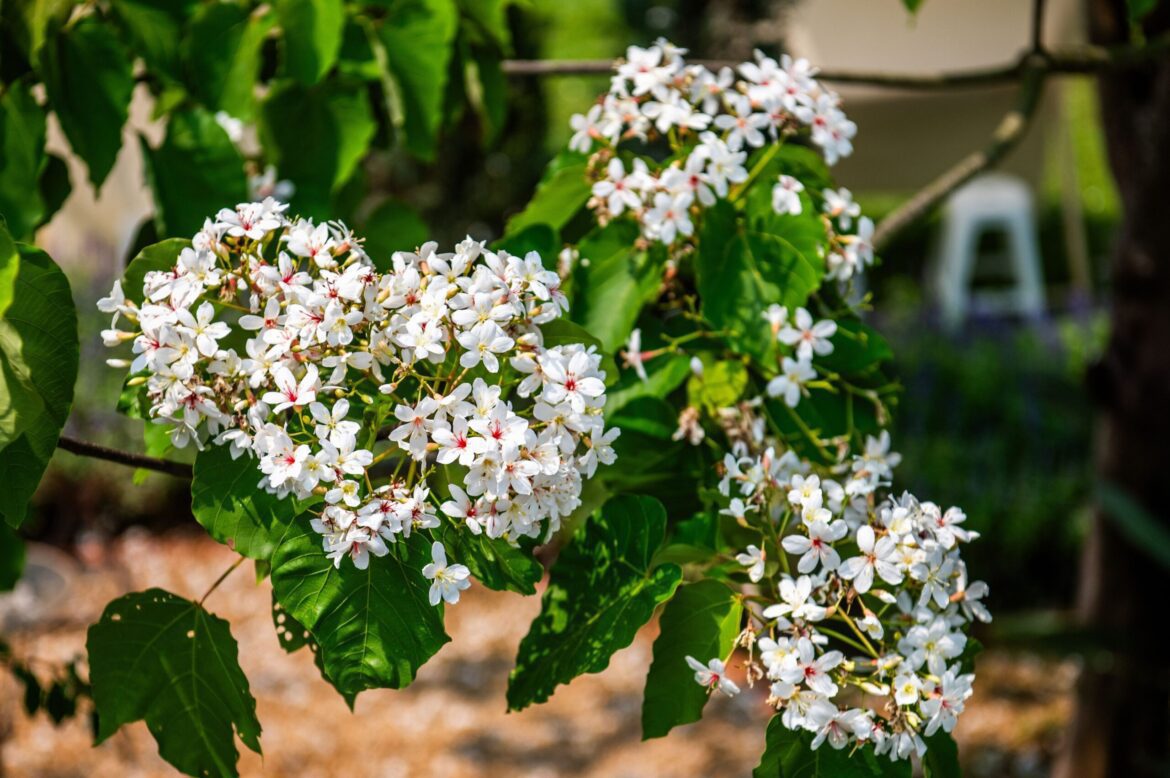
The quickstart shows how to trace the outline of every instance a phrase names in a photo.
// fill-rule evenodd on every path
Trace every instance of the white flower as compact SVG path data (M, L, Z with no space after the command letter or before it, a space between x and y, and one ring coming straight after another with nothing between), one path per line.
M904 576L894 563L897 551L895 542L888 535L877 539L871 526L865 525L858 529L856 540L861 555L846 560L839 566L838 573L843 579L852 581L857 592L863 594L871 588L875 572L885 581L890 584L899 584Z
M746 552L740 553L736 556L736 560L742 565L749 568L748 573L749 579L753 582L759 582L763 577L765 570L765 563L766 555L764 551L755 545L748 545Z
M851 191L846 188L834 189L824 189L822 193L824 199L823 212L831 218L837 220L839 227L843 230L849 230L852 225L852 220L860 215L860 206L853 200Z
M798 180L791 176L781 174L772 190L772 208L778 214L801 215L803 208L799 193L804 191L804 185Z
M443 545L437 541L432 544L432 562L424 566L423 575L432 581L429 591L429 601L432 606L438 605L441 600L449 604L456 604L460 598L460 593L470 587L470 571L466 566L459 564L449 565Z
M273 375L278 391L271 391L264 394L262 400L272 406L272 413L278 413L289 408L298 409L315 401L318 372L315 365L309 364L304 375L298 383L288 368L282 367L278 368Z
M782 370L781 374L771 379L766 387L767 394L772 397L783 397L786 404L790 407L796 407L800 401L803 385L816 378L816 373L809 361L805 360L794 360L789 357L784 357L781 366Z
M785 536L781 544L788 553L802 555L796 569L801 573L812 573L820 563L826 571L836 570L840 563L840 556L831 544L843 538L848 532L848 527L844 521L838 520L828 523L822 520L816 520L808 528L808 536L797 534Z
M638 210L642 204L640 192L644 185L648 175L645 163L639 159L634 160L634 170L627 176L624 166L620 158L614 157L607 166L607 178L595 183L592 188L592 194L605 200L610 213L615 216L620 215L625 209Z
M837 323L830 319L814 322L810 313L804 308L798 308L792 321L778 332L778 340L788 346L794 346L798 360L811 360L814 355L822 356L832 353L833 345L830 339L837 331Z
M634 369L637 376L644 382L648 380L647 373L644 366L641 342L641 333L640 329L636 328L631 332L621 356L625 365Z
M645 213L644 223L649 235L667 244L672 243L678 235L689 236L693 234L694 228L688 210L692 199L689 194L684 193L672 196L665 192L659 192L654 197L653 206Z
M705 665L700 661L689 655L684 658L693 671L696 683L709 689L717 689L730 697L739 693L740 689L736 684L726 677L724 663L718 658L713 658Z

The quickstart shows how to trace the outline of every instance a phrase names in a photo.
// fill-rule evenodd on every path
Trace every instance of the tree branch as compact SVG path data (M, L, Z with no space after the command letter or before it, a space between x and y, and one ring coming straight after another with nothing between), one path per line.
M75 455L95 458L128 466L150 470L182 478L192 478L193 470L191 465L175 461L156 458L104 446L62 435L58 441L58 447Z
M985 147L968 155L924 187L888 215L878 224L873 237L874 249L880 251L897 234L924 215L962 185L1003 158L1024 136L1034 115L1048 72L1041 57L1026 67L1016 106L1003 117Z
M910 90L932 90L984 86L1017 82L1023 78L1026 67L1034 67L1036 49L1021 54L1016 61L990 67L964 70L911 73L827 69L819 71L818 78L824 82L884 87ZM1140 45L1099 46L1085 45L1043 52L1044 71L1054 74L1088 74L1131 68L1151 61L1170 52L1170 37L1162 37ZM616 60L504 60L501 65L504 74L516 77L571 76L608 74L612 71ZM689 60L710 68L733 67L739 63L728 60ZM1041 35L1039 26L1034 26L1031 43L1035 46ZM1042 4L1036 14L1042 15Z

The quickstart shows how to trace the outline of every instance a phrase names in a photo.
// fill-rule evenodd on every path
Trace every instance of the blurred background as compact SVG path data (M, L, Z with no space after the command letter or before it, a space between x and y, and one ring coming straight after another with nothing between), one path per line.
M956 733L966 770L973 776L1047 775L1069 717L1078 663L1070 624L1079 550L1090 522L1091 416L1084 375L1107 340L1102 301L1119 206L1106 163L1093 82L1071 76L1051 82L1029 135L999 170L896 239L867 280L875 323L890 339L904 391L892 429L902 486L926 498L961 506L983 537L965 552L974 576L989 581L995 622L984 632L976 694ZM751 769L761 750L766 710L749 696L713 702L704 720L651 744L639 744L637 718L654 625L602 675L580 678L543 707L504 717L503 688L516 646L539 602L477 590L451 615L453 641L405 692L371 692L359 700L354 716L301 656L280 652L268 618L268 588L240 572L210 605L232 622L265 728L265 760L245 753L244 774L351 775L741 775ZM1011 61L1028 45L1029 7L1018 0L931 0L912 18L897 0L574 0L533 0L508 9L516 58L608 59L662 35L706 58L747 59L753 48L805 56L823 68L921 72L989 66ZM83 653L84 630L110 598L130 589L159 584L183 595L199 592L232 555L199 532L190 516L185 482L58 452L35 500L26 580L0 600L0 631L17 652L53 668ZM499 236L506 218L525 205L548 159L567 143L569 115L584 110L607 85L606 76L513 77L507 81L507 118L498 141L485 146L457 122L443 135L437 162L421 163L400 152L377 151L361 164L372 192L412 204L440 242ZM135 132L159 138L148 95L138 91L115 168L97 198L58 128L50 124L49 148L69 161L73 194L36 239L69 273L81 321L82 362L69 435L141 451L142 423L115 414L121 375L106 367L99 332L107 323L93 306L120 273L153 209ZM841 89L846 110L859 126L855 155L836 170L875 221L988 137L1014 99L1014 86L912 94L866 87ZM141 723L92 751L84 719L54 726L46 712L25 716L18 683L0 672L0 775L168 775ZM1080 2L1051 0L1045 33L1050 47L1084 40ZM988 209L1003 194L1022 207ZM967 282L947 289L935 279L956 276Z

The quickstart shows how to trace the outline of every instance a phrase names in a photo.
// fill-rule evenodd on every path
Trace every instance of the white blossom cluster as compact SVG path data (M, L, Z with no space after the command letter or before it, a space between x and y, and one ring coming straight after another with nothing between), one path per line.
M856 127L841 110L839 97L816 81L816 70L805 60L783 56L779 63L757 51L754 61L714 73L702 65L688 65L684 59L685 50L661 40L648 48L629 46L625 60L618 64L608 93L586 113L572 116L570 149L590 155L595 177L590 204L601 223L630 212L637 218L646 239L669 244L692 237L702 210L752 182L760 167L749 168L749 158L757 148L776 147L789 137L804 132L830 165L851 153ZM831 250L828 256L828 276L844 280L873 260L870 238L874 225L866 218L859 219L856 233L848 234L858 213L846 190L823 192ZM802 182L783 174L773 184L773 209L779 213L801 213ZM620 144L628 141L651 142L665 137L673 153L665 164L637 156L626 162L616 153ZM754 164L761 166L769 160L760 154Z
M282 497L324 498L313 526L336 565L346 556L360 569L411 530L438 528L441 514L474 533L511 541L552 532L579 505L582 481L615 458L611 445L619 431L604 429L605 375L595 348L576 343L545 346L542 328L567 309L558 274L545 270L536 252L518 258L467 239L449 253L437 253L435 243L392 255L389 272L379 272L344 225L287 218L284 205L268 199L219 211L177 256L173 268L146 272L140 305L126 298L119 282L98 307L114 317L103 338L111 346L133 341L132 384L144 384L153 421L167 425L175 445L229 444L233 459L246 452L256 458L263 488ZM467 583L467 567L449 564L439 543L425 574L434 581L430 599L454 602ZM441 470L452 498L443 502L430 485Z
M725 457L719 490L726 500L722 513L761 533L760 545L751 545L735 558L745 568L756 607L738 643L749 650L747 682L765 679L770 685L769 703L779 710L784 727L814 733L813 749L827 741L835 750L873 742L877 752L898 760L925 753L925 738L940 730L950 733L972 692L973 674L962 672L960 660L968 641L965 629L971 622L992 620L982 601L989 589L982 581L969 582L959 546L979 536L962 526L966 517L959 508L944 509L906 494L881 498L901 457L891 451L888 432L868 439L864 453L820 472L790 450L778 456L771 440L739 441ZM698 683L735 695L739 687L724 675L726 658L714 658L706 664L693 657L687 658ZM770 560L764 547L781 550L780 559Z

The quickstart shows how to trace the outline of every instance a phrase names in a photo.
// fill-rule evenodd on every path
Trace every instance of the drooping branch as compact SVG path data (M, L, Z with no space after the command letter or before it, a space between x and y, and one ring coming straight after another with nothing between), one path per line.
M897 234L927 213L958 188L978 174L994 165L1016 146L1026 133L1040 98L1048 71L1041 64L1027 70L1020 88L1018 103L1002 118L985 147L969 154L917 192L908 200L891 212L878 224L873 237L874 248L879 251Z
M191 478L193 474L192 466L185 463L157 458L104 446L62 435L58 442L58 447L75 455L95 458L137 468L150 470L182 478Z

